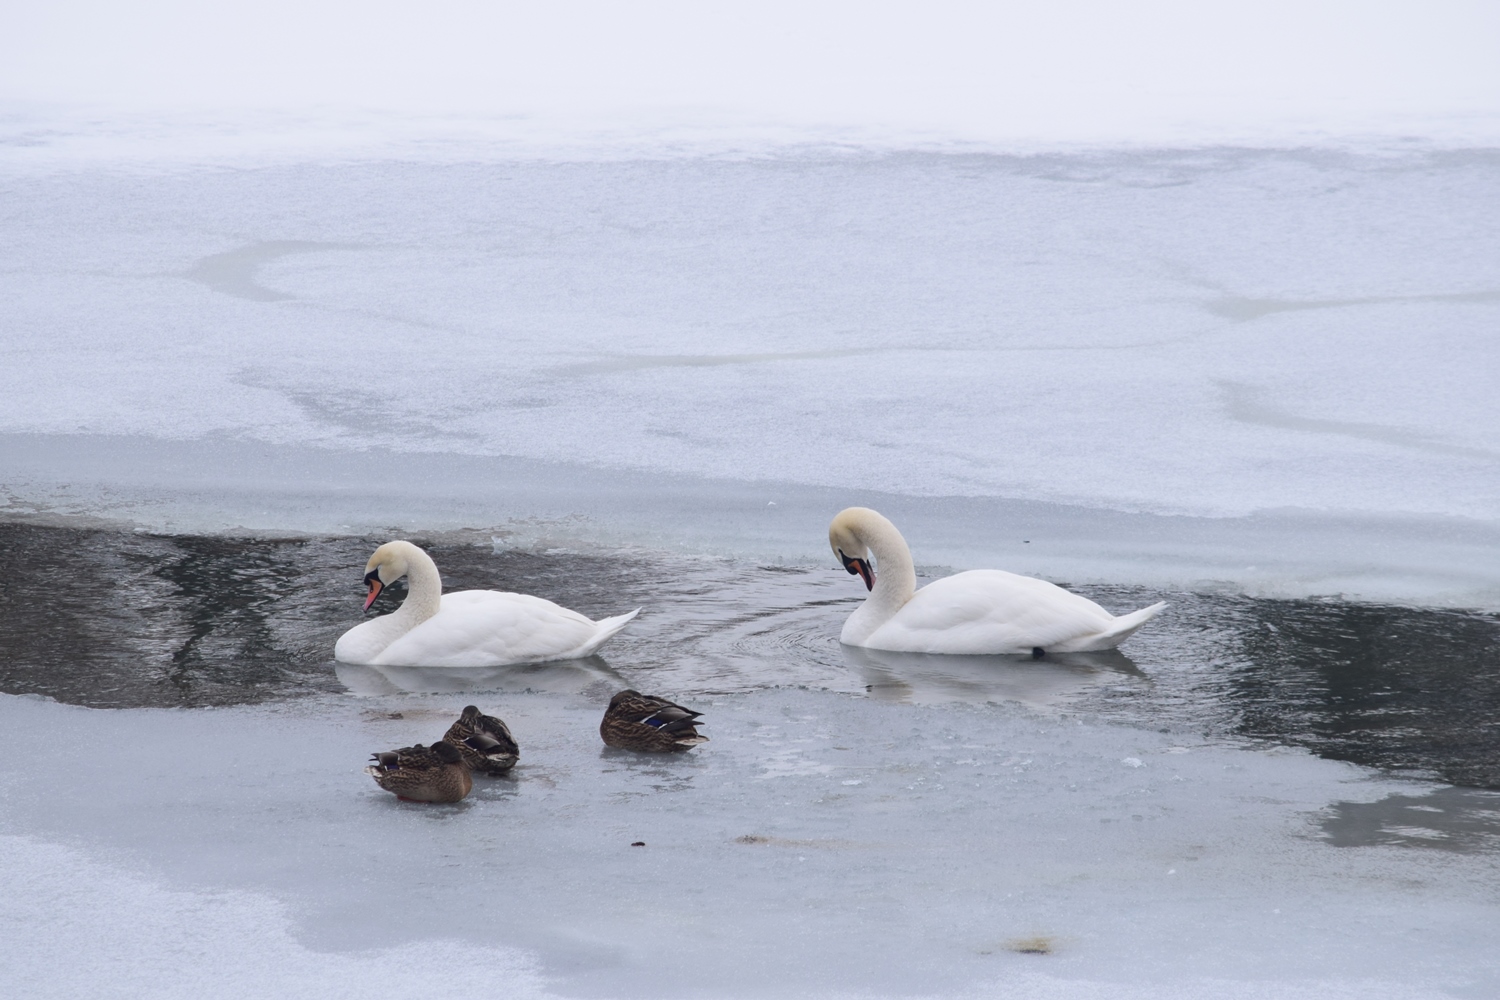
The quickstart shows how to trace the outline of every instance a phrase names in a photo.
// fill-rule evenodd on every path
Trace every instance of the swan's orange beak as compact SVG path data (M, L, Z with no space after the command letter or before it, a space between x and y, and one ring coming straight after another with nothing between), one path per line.
M369 586L368 594L363 606L363 610L368 611L382 591L383 585L376 570L366 574L365 581Z
M862 558L853 558L846 556L840 549L838 553L846 571L852 575L860 576L868 590L872 590L875 580L874 573L868 561Z

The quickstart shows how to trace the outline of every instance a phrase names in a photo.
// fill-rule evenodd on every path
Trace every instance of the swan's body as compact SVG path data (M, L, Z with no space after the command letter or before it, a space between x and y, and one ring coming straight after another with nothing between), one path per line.
M954 654L1024 654L1036 652L1084 652L1114 648L1167 605L1160 603L1117 618L1095 603L1046 581L998 570L973 570L937 580L919 590L908 546L893 523L868 508L848 508L835 517L830 527L830 544L851 574L860 574L871 591L866 600L847 620L840 636L844 644L891 651ZM877 578L867 559L873 553L879 573Z
M396 541L380 546L367 564L366 581L370 587L367 609L383 587L406 575L409 595L395 612L360 624L342 635L335 646L335 659L346 663L394 666L452 667L488 667L590 656L639 612L632 612L596 622L579 613L535 596L495 591L460 591L443 595L437 566L423 550L408 542Z

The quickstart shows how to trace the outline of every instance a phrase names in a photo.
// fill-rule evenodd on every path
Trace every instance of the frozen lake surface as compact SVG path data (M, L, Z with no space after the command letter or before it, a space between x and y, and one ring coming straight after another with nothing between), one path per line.
M289 151L225 125L211 134L12 114L0 124L0 367L0 724L13 765L0 778L0 980L33 997L414 997L445 987L536 997L834 996L1480 998L1500 993L1500 622L1500 448L1497 444L1500 152L1425 140L1149 150L761 142L549 149L457 141ZM884 656L840 648L837 627L862 593L826 554L827 518L852 502L878 507L903 527L925 576L990 565L1064 582L1119 613L1164 598L1173 606L1116 654L1042 661ZM430 544L449 586L524 589L598 615L646 609L600 656L573 664L469 673L335 667L332 640L358 620L359 571L374 543L399 534ZM508 719L522 744L522 764L453 808L398 804L359 771L369 752L436 736L470 700ZM608 694L632 684L705 710L710 744L668 761L605 752L595 730Z
M0 975L38 997L202 995L413 997L450 970L521 996L1478 997L1500 988L1500 790L1492 723L1500 700L1500 625L1491 615L1318 601L1166 593L1175 606L1120 652L1033 660L885 654L839 647L836 629L861 592L845 572L626 550L579 553L509 548L469 537L430 543L451 587L525 587L598 615L640 602L649 610L599 656L573 663L479 671L352 667L329 662L332 638L359 618L359 567L373 540L160 535L11 524L0 529L7 580L30 573L30 587L5 594L0 723L24 764L0 783L7 939ZM522 764L454 807L399 804L360 772L369 751L436 737L470 700L506 717L522 745ZM650 759L603 749L596 728L607 696L626 685L670 694L705 712L710 743L687 755ZM1143 588L1085 588L1116 611L1143 602Z
M514 778L488 781L457 807L413 807L379 791L359 770L367 751L441 733L464 698L452 695L321 696L290 704L187 711L135 709L104 712L0 696L5 729L20 745L49 748L5 785L6 979L29 996L187 996L228 990L242 996L411 997L454 975L520 996L633 996L1366 997L1486 997L1499 985L1495 794L1396 783L1300 752L1250 747L996 704L902 705L828 691L774 690L696 699L714 741L689 756L645 759L602 749L595 729L612 682L579 667L579 691L492 694L524 747Z
M1271 595L1325 594L1500 608L1497 352L1500 155L1487 149L1105 151L1019 155L766 148L756 155L619 159L446 161L311 162L208 166L170 160L108 170L85 158L44 159L70 136L43 132L6 153L5 366L22 374L0 402L0 447L10 511L101 514L177 530L497 527L519 517L583 515L576 537L821 560L820 521L847 502L919 497L974 501L961 544L934 529L921 560L964 568L994 564L1076 580L1194 587L1207 580ZM720 511L750 495L817 514L754 542L722 531ZM1035 511L1056 527L1046 553L1009 525Z

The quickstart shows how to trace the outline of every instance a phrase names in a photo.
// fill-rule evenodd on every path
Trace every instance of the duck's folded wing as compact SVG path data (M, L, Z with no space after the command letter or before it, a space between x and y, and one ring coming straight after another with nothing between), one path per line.
M510 751L515 751L519 747L506 723L501 719L490 716L481 716L479 731Z
M672 703L664 703L664 706L641 721L665 732L677 732L693 729L701 713L689 710Z
M938 580L921 589L894 616L873 633L865 644L874 648L905 651L962 654L1028 653L1034 648L1049 648L1108 628L1113 617L1095 603L1045 581L996 570L970 571Z

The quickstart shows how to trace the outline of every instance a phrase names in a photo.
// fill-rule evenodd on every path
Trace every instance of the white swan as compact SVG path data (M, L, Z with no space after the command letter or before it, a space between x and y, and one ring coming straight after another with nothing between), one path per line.
M638 614L639 610L595 622L581 614L535 596L504 592L471 590L442 594L441 580L435 563L421 548L407 541L391 541L378 547L367 564L365 582L370 586L364 606L367 611L383 588L404 576L408 577L408 596L395 612L365 622L345 632L335 644L335 660L352 664L433 667L488 667L584 657L590 655Z
M839 512L829 526L830 545L849 573L861 576L871 594L846 622L840 637L843 644L890 651L954 654L1011 654L1096 651L1115 647L1167 605L1160 603L1117 618L1095 603L1045 581L997 570L974 570L939 579L918 590L911 556L905 540L889 520L869 508L853 507ZM878 579L868 559L873 552Z

